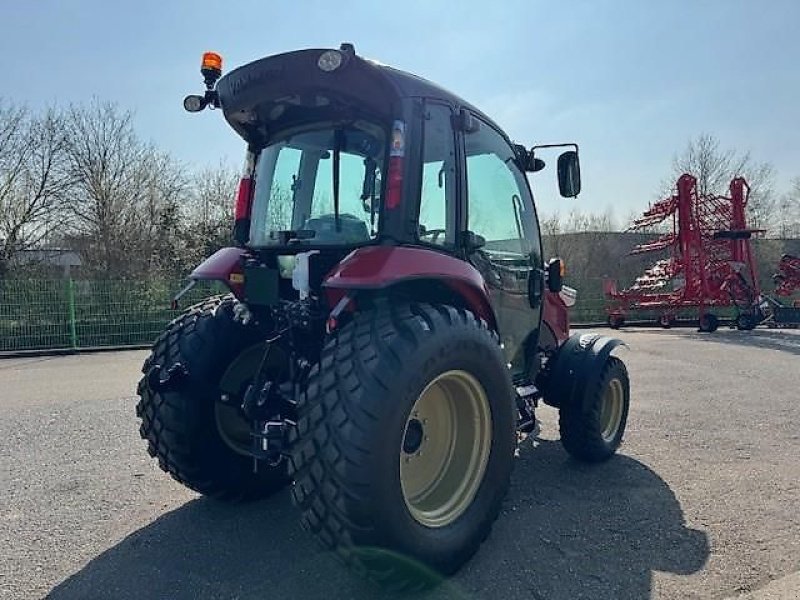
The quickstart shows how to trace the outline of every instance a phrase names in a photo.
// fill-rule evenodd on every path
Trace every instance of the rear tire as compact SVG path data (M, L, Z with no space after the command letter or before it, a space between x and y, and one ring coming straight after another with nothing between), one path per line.
M302 511L302 525L354 569L395 590L421 589L436 583L440 575L451 575L477 551L496 519L509 484L515 445L513 390L505 361L495 335L471 313L448 306L415 305L385 306L357 315L324 346L320 362L310 374L307 393L298 406L297 438L292 450L293 498Z
M193 306L169 324L156 341L151 354L142 367L144 375L136 389L140 397L136 413L141 418L140 436L147 441L149 454L158 459L159 466L177 481L202 494L225 500L240 500L253 499L269 495L284 487L288 482L286 460L274 466L259 461L258 472L253 474L253 458L236 451L223 440L218 425L217 403L220 397L219 382L228 365L246 348L259 341L256 333L233 320L233 297L213 297ZM166 378L172 368L174 373L171 381L162 386L158 381Z
M559 426L562 444L569 454L578 460L594 463L607 460L616 452L622 441L627 421L630 399L630 384L626 367L620 359L612 356L607 361L593 390L589 390L584 397L574 396L564 402L559 411Z

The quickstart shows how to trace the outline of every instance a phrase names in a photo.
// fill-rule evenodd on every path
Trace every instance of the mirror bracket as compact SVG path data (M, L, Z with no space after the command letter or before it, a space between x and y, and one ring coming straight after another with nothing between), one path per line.
M530 173L541 171L545 166L545 161L535 157L533 150L529 151L522 145L518 144L512 144L515 152L515 162L520 169L526 172L532 172Z

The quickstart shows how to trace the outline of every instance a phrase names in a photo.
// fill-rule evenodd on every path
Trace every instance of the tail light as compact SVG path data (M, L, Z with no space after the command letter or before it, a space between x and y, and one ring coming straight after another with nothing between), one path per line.
M246 157L244 171L238 187L234 209L234 239L238 245L246 245L249 240L249 234L254 186L255 153L248 151Z
M392 131L388 171L387 179L386 200L385 205L387 209L391 210L396 208L400 205L402 197L403 173L405 150L405 123L399 120L395 120Z
M234 216L236 221L243 219L249 219L251 212L251 203L253 187L253 180L249 177L243 177L239 183L236 199Z

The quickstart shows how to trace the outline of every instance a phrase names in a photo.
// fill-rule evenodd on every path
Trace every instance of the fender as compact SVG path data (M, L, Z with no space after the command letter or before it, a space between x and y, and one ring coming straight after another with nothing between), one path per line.
M496 318L489 302L488 290L481 274L467 262L440 252L418 247L394 246L367 246L355 250L342 260L324 279L322 284L328 295L329 302L333 306L349 291L386 289L399 283L420 280L434 280L442 282L464 299L469 309L479 317L485 320L491 328L497 330Z
M627 346L622 340L591 333L573 334L561 347L553 359L555 363L550 370L546 380L541 387L545 403L555 407L561 406L564 400L584 398L587 391L594 388L611 353L618 346Z
M569 337L569 331L570 325L568 308L561 296L557 293L546 290L544 294L544 300L542 306L542 325L549 328L557 345L564 344Z
M241 258L247 253L244 249L235 247L226 247L219 250L205 260L193 270L189 276L192 285L199 281L220 281L228 287L238 299L242 300L244 289L244 278Z

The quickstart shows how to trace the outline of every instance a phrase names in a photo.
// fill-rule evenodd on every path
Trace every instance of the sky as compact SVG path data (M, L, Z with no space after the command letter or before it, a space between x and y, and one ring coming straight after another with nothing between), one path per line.
M620 220L657 199L675 154L700 133L714 134L724 146L752 153L754 159L774 164L777 191L788 190L790 178L800 177L800 6L799 0L670 0L475 1L450 2L426 0L336 2L311 0L278 1L138 0L134 2L47 0L0 0L0 97L35 108L86 102L96 97L133 110L138 133L192 168L217 164L220 160L239 166L245 146L217 112L184 113L181 101L186 94L203 92L198 60L204 50L222 53L226 70L266 55L309 47L338 47L343 40L354 43L358 53L435 81L489 113L520 144L576 142L580 145L584 193L575 201L558 198L553 166L530 177L540 211L611 211Z

